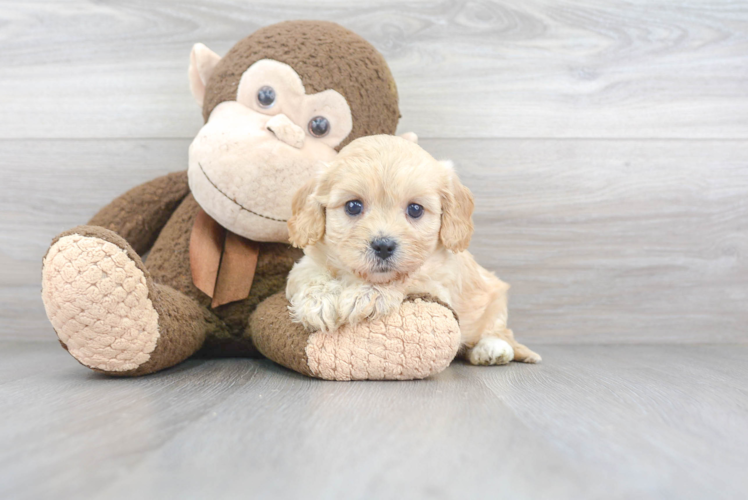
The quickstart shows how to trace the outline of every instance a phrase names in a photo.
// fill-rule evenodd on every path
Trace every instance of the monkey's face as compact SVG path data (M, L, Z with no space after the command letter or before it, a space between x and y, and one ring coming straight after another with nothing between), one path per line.
M342 94L330 89L307 95L301 79L291 67L275 60L263 59L251 65L241 77L235 101L224 101L213 109L208 120L189 147L189 181L191 190L197 202L214 219L232 232L256 241L288 241L287 221L291 215L291 199L295 192L318 171L322 163L331 161L337 154L335 147L348 136L352 128L352 115L348 104Z

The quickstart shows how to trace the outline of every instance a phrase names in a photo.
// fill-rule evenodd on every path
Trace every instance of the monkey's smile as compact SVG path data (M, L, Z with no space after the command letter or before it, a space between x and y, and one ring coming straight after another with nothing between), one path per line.
M229 196L218 187L211 179L207 174L199 161L198 165L201 171L210 184L221 194L227 199L239 207L240 209L259 217L278 222L286 223L288 219L282 219L269 216L256 212L245 207Z

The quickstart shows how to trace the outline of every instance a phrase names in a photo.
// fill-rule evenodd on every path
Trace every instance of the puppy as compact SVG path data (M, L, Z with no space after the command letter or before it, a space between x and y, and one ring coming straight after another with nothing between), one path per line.
M515 341L512 331L507 328L507 285L477 263L467 249L473 232L472 215L474 204L471 192L461 184L450 163L437 161L417 145L402 138L381 135L361 138L349 143L320 174L297 192L293 199L293 215L288 224L291 244L304 249L305 256L296 264L289 275L286 291L293 320L312 330L332 331L344 324L379 318L397 310L406 296L425 292L450 305L458 314L462 338L462 352L471 363L483 365L505 364L512 360L535 363L542 357Z

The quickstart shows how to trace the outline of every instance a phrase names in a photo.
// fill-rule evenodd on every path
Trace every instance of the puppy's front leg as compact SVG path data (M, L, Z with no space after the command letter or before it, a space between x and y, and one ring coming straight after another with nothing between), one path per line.
M341 323L337 308L337 304L341 289L340 282L332 278L328 271L319 267L310 258L304 257L290 272L286 289L286 295L290 303L289 310L293 321L301 324L310 331L321 330L326 332L336 330Z
M388 315L398 309L404 300L403 292L398 287L390 286L379 286L366 283L356 283L354 284L345 284L341 290L338 302L338 314L342 323L356 324L368 320L377 319Z

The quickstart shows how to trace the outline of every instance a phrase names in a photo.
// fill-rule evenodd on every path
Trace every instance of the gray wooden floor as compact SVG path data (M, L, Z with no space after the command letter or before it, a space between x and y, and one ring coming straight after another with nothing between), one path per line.
M748 31L748 1L648 0L644 1L322 0L193 0L69 0L58 2L0 0L0 367L0 498L466 498L745 498L748 487ZM335 20L370 40L386 57L399 87L402 115L399 132L414 131L434 156L451 159L477 199L476 232L471 249L479 261L511 283L510 322L518 336L545 356L543 365L475 368L457 363L435 379L410 383L328 383L307 379L260 360L191 361L172 370L137 380L106 379L81 367L58 346L40 301L40 262L53 235L81 223L126 188L187 166L187 147L201 125L200 112L189 94L186 71L191 45L201 41L222 55L238 40L265 24L298 18Z
M311 499L424 498L598 499L602 498L739 499L748 491L748 418L746 345L543 346L544 364L484 368L457 363L433 379L419 382L332 383L308 379L263 360L190 361L175 369L140 379L111 379L91 373L51 344L2 341L0 352L0 499L68 498L307 498Z

